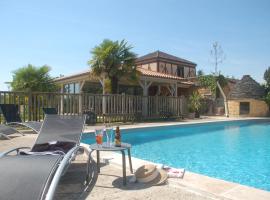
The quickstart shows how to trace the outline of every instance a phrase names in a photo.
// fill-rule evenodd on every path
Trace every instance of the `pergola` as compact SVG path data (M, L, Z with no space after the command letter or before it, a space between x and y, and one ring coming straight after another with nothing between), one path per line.
M146 69L138 68L139 75L138 80L138 86L141 86L143 92L143 96L148 96L149 87L154 85L158 88L156 96L160 96L161 91L160 87L166 87L169 92L171 96L178 97L178 88L189 88L195 85L193 82L184 78L174 76L158 72L154 72ZM69 76L60 77L54 80L55 82L61 85L61 91L63 94L65 85L73 83L73 84L77 84L78 91L75 93L83 93L83 88L86 82L90 82L93 84L99 84L102 88L102 80L92 75L91 74L90 70L86 70L86 71ZM80 94L79 99L79 110L83 111L82 110L82 98ZM148 105L145 100L143 103L144 112L146 112ZM63 108L63 104L64 98L61 101L61 111ZM106 104L104 101L103 105L105 106ZM104 111L107 108L103 107ZM123 84L128 84L127 82ZM145 115L147 113L142 113ZM105 102L105 97L104 100Z
M142 88L143 92L143 96L148 96L149 88L149 87L154 85L158 87L158 90L156 95L160 95L160 90L161 86L163 86L167 88L170 94L170 96L178 96L178 88L189 88L195 85L196 84L192 81L187 79L188 78L183 78L171 75L144 69L140 68L136 68L139 73L138 81L138 85ZM92 75L90 70L86 70L86 71L68 76L65 76L54 79L55 83L60 84L61 88L61 92L64 92L64 86L71 83L78 84L78 88L80 90L75 92L77 93L81 93L83 92L83 88L86 82L90 82L96 84L101 84L102 86L102 80ZM125 82L122 81L123 84L129 85L129 83ZM120 82L121 84L121 79Z

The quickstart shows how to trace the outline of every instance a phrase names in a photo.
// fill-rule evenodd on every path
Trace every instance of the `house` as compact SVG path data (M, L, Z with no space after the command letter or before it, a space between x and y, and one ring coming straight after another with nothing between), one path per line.
M230 116L238 116L259 117L263 117L268 115L269 111L268 105L263 100L263 98L265 94L264 88L258 83L248 75L245 75L241 80L236 83L229 95L228 102L229 117Z
M119 81L119 93L122 94L138 95L151 96L175 96L188 95L195 85L195 84L192 80L196 75L196 64L192 62L166 53L160 51L156 51L137 58L135 64L139 75L137 83L128 81L123 78ZM90 69L85 71L68 76L63 76L55 79L54 81L60 85L62 92L69 93L102 93L102 87L99 78L92 75Z

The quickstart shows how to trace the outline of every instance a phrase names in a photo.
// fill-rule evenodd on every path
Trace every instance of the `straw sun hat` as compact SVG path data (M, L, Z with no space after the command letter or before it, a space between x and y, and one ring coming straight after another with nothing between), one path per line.
M135 173L136 180L141 183L145 183L153 185L161 185L165 183L168 177L167 172L161 169L157 169L155 165L147 164L149 165L144 165L138 168Z

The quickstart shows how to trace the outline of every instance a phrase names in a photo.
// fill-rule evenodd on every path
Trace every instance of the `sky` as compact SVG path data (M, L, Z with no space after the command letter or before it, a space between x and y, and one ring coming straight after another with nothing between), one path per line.
M0 91L9 89L5 83L12 80L12 72L17 69L30 63L37 66L47 65L51 67L51 75L55 77L61 74L66 75L82 71L89 68L87 62L91 57L90 51L104 39L119 40L125 39L133 47L133 51L139 56L158 50L192 61L197 63L197 69L201 69L206 73L212 73L214 69L210 54L212 44L216 41L222 46L226 58L218 69L225 75L241 78L244 74L249 74L259 82L263 83L263 73L270 64L270 0L264 0L152 0L48 0L44 1L30 0L0 0Z

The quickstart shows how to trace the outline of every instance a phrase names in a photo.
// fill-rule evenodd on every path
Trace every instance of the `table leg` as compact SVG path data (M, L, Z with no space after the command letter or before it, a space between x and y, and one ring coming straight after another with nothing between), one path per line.
M133 174L132 162L131 157L131 153L129 147L128 150L128 154L129 160L130 172Z
M122 161L123 175L123 185L126 185L126 164L125 155L125 151L123 150L121 151L122 155Z
M97 172L100 173L100 154L99 150L96 150L97 154Z
M91 160L91 155L94 150L91 150L88 155L87 168L86 180L86 184L88 184L90 180L90 166L91 162L90 164Z

